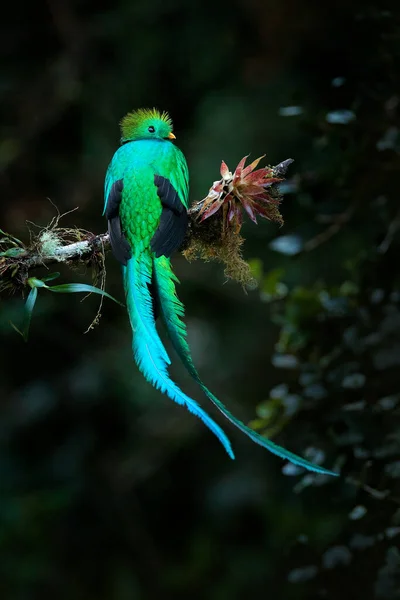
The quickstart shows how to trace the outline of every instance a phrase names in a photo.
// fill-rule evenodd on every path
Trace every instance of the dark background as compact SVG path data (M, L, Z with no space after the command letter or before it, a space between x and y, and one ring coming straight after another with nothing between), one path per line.
M131 356L129 323L123 308L105 300L99 327L84 335L98 308L98 297L52 295L40 289L27 345L8 324L22 320L22 295L1 298L0 461L0 595L3 600L122 600L158 598L228 600L255 597L282 599L400 599L400 400L399 177L400 27L398 1L203 0L25 1L1 7L1 228L27 241L56 215L80 207L60 223L104 232L102 185L107 165L119 142L118 120L132 108L157 106L172 113L178 143L189 161L192 200L202 198L218 175L221 158L233 169L244 154L266 154L268 164L294 157L282 207L285 227L265 222L245 225L246 253L260 286L247 292L224 278L221 266L174 258L195 361L208 386L239 416L294 451L341 471L340 479L317 476L290 468L218 419L232 438L237 459L232 463L210 432L196 419L150 387L139 374ZM122 300L119 267L110 254L107 258L107 290ZM177 363L171 373L189 394L208 405ZM91 270L63 268L60 282L91 281Z

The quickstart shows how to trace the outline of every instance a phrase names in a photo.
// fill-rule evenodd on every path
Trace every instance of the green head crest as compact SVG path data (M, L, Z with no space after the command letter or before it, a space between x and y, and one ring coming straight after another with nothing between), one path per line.
M160 112L154 108L152 109L139 109L124 116L120 123L121 131L121 142L132 141L142 139L163 139L171 140L176 138L172 132L172 121L167 112Z

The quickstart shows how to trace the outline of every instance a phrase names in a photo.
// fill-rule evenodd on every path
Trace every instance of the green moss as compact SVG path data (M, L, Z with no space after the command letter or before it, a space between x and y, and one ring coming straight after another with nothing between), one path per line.
M189 261L196 259L200 259L206 261L216 261L221 263L225 266L224 273L226 277L235 281L246 287L254 287L257 283L251 272L250 266L243 258L242 251L242 247L245 240L240 234L235 232L232 228L228 228L224 231L222 225L222 218L217 217L210 219L203 223L198 223L195 219L191 223L191 230L186 244L182 252L185 258Z

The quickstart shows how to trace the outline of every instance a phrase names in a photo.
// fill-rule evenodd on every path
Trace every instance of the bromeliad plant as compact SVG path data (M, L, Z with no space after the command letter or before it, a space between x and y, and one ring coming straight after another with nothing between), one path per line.
M244 286L255 284L249 265L242 257L242 247L244 240L240 233L243 222L243 210L257 224L257 215L283 225L283 219L279 209L281 198L278 184L283 181L287 168L294 160L288 159L273 167L257 168L263 156L256 159L249 165L245 166L247 155L239 162L233 174L223 160L220 171L221 178L213 183L206 197L192 206L189 234L183 249L183 254L188 261L197 258L207 261L215 260L225 264L225 276L239 282Z
M271 194L271 186L282 181L281 177L276 176L273 168L267 167L256 169L259 163L265 155L254 160L249 166L245 167L247 155L240 161L233 174L223 160L220 169L221 179L213 183L206 198L201 201L201 207L197 215L201 223L221 209L223 213L223 227L225 231L232 226L236 234L240 231L242 224L243 208L254 223L257 224L256 214L271 221L276 221L283 225L283 220L278 208L280 201L278 197Z

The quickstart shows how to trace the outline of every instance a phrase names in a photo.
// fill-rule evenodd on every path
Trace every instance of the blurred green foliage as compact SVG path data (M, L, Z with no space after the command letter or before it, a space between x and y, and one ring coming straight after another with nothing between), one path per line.
M228 600L258 595L286 599L400 599L400 311L398 174L400 165L400 23L397 2L372 0L312 2L262 0L129 1L53 0L8 4L2 18L0 94L2 102L1 171L1 228L24 240L29 236L25 221L45 226L55 216L54 202L62 214L78 206L80 210L64 217L65 224L102 232L102 188L105 169L118 143L118 120L131 108L155 105L173 114L178 142L189 160L192 201L205 195L223 159L231 166L250 151L253 158L265 152L271 165L291 156L296 161L284 186L284 229L266 223L245 225L246 253L260 286L247 293L224 280L219 266L175 260L194 358L207 384L232 410L291 449L342 471L339 480L303 473L262 451L229 429L238 459L232 464L203 425L155 391L139 375L131 357L129 324L121 306L104 302L100 326L83 336L98 307L95 295L80 303L75 295L42 294L34 313L28 345L15 334L9 322L19 323L24 299L2 297L0 306L1 358L0 399L0 598L7 600L123 600L156 598ZM119 267L108 257L107 292L122 300ZM90 281L90 273L62 268L60 282ZM172 374L197 399L200 394L177 365Z

